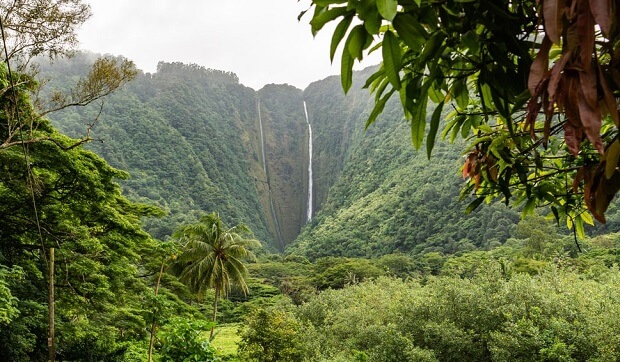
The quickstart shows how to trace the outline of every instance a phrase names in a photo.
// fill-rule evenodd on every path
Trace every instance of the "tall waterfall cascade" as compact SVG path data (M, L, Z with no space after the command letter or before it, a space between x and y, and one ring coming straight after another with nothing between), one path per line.
M306 102L303 102L305 117L307 122L308 128L308 194L307 217L307 221L311 220L313 212L313 176L312 171L313 141L312 129L311 125L309 121Z

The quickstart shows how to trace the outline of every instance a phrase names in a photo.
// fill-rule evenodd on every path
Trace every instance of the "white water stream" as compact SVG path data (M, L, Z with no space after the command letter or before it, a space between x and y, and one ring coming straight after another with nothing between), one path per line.
M313 185L312 162L313 151L312 134L312 128L309 120L306 103L307 102L303 101L305 117L307 122L308 128L308 194L307 217L307 221L311 220L313 212Z

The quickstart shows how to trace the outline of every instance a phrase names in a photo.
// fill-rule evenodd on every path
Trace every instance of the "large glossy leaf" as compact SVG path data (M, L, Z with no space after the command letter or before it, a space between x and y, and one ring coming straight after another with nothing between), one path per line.
M382 97L376 102L372 111L366 122L365 127L366 130L376 119L379 114L381 114L384 108L386 103L395 91L394 87L391 90Z
M352 84L352 72L354 60L350 53L346 50L342 52L341 63L341 81L342 87L346 95Z
M470 203L467 207L465 211L466 214L470 214L473 211L484 201L484 197L478 197Z
M461 109L465 109L469 103L469 96L468 89L466 84L467 78L461 78L459 79L455 79L454 83L451 90L453 98L455 99L457 104Z
M397 11L397 7L398 3L397 0L377 0L376 3L379 14L385 19L389 21L393 21Z
M560 44L563 27L563 17L565 9L565 0L543 0L543 13L545 30L547 35L553 43Z
M422 49L428 37L428 35L425 30L414 16L404 13L400 13L394 18L393 25L398 35L407 45L411 49L417 53Z
M432 114L429 132L427 136L427 140L426 144L427 148L427 157L430 159L435 142L441 118L441 115L443 110L444 102L440 102L435 109Z
M422 69L431 59L435 59L440 50L444 40L446 36L443 32L438 31L433 34L425 45L423 50L418 59L419 68Z
M552 44L548 36L545 36L542 43L537 55L530 68L528 79L528 88L532 97L535 93L535 89L543 78L548 69L549 55L549 51Z
M605 177L610 180L614 174L617 170L618 166L620 166L620 140L615 139L613 143L609 146L605 153L605 162L606 160L605 169Z
M428 99L427 94L424 92L418 100L414 107L411 111L412 115L411 124L411 132L412 142L416 150L420 148L424 139L426 122L426 110Z
M612 19L612 0L589 0L590 9L593 15L595 20L599 25L601 29L606 36L610 35L613 20Z
M401 69L401 60L402 58L400 45L398 40L394 34L390 31L386 31L382 44L382 52L385 71L389 81L395 89L400 89L401 85L400 77L399 73Z
M315 16L313 18L310 22L312 32L315 34L321 29L322 29L325 24L339 17L344 15L348 12L346 7L335 7L322 12Z
M330 50L330 60L333 62L336 50L338 46L344 37L351 23L353 16L345 16L336 27L332 36Z
M367 34L366 31L362 25L356 25L351 31L347 39L346 44L346 50L350 53L352 57L357 59L362 60L363 56L363 52Z
M587 137L599 152L603 153L603 148L599 133L601 128L602 122L600 111L597 103L595 107L591 107L586 100L580 88L577 96L579 115L580 119Z

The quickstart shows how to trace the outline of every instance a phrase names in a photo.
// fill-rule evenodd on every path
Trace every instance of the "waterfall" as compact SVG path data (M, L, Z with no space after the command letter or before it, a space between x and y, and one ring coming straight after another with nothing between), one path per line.
M309 120L306 103L305 101L303 102L305 117L307 122L308 128L308 194L307 217L307 221L311 220L313 212L313 186L312 163L312 156L313 152L312 145L313 147L312 138L312 128Z
M266 165L265 146L263 128L261 115L260 108L260 100L257 101L258 114L260 130L261 143L262 157L262 161L264 172L267 173Z

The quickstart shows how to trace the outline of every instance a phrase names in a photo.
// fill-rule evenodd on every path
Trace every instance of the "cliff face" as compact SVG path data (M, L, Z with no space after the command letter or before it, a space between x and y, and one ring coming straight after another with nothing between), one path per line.
M245 223L253 230L256 236L280 251L296 238L305 222L304 214L307 202L307 187L308 137L301 90L287 85L268 85L259 91L242 86L234 74L178 63L160 63L156 74L140 74L137 79L108 99L91 134L102 142L93 142L88 146L108 160L113 166L128 171L132 176L124 185L126 193L137 200L158 204L169 213L164 219L146 221L147 229L158 238L166 238L179 223L195 221L200 212L218 211L228 224ZM62 130L76 137L84 134L88 122L97 118L98 106L70 109L52 115L53 122ZM47 89L68 89L72 82L90 60L90 56L81 56L67 63L42 66L43 73L55 81Z

